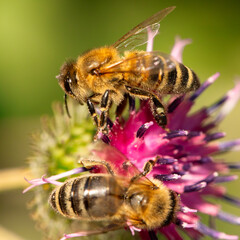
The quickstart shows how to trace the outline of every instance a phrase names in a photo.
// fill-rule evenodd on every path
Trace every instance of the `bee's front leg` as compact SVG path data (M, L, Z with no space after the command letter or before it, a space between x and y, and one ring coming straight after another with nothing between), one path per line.
M89 99L88 97L87 101L87 105L90 113L98 129L98 133L103 131L106 127L108 115L109 108L111 103L109 95L110 90L106 90L104 94L103 94L101 98L100 109L101 113L99 118L96 112L95 107L90 97Z
M94 121L97 127L99 128L99 121L94 105L91 100L91 99L88 98L87 101L87 105L92 118L93 118Z
M125 86L128 92L133 95L137 96L141 98L147 98L151 100L151 107L153 115L157 124L163 128L165 128L167 124L167 117L165 111L165 109L163 105L160 101L157 96L152 93L149 92L141 89L129 86Z
M100 114L100 120L99 127L100 129L98 130L102 130L106 127L107 121L108 113L110 105L109 90L106 90L104 94L102 95L100 109L101 113Z

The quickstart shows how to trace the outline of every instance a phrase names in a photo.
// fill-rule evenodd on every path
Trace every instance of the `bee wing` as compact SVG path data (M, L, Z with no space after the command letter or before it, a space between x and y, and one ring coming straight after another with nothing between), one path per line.
M159 32L160 25L159 23L155 23L151 25L139 30L135 32L135 34L128 37L127 39L120 42L118 44L116 47L117 50L121 53L122 53L127 50L132 50L137 47L145 44L148 40L148 27L152 31L154 36ZM115 43L113 46L115 47Z
M123 58L123 59L104 68L101 68L100 71L101 74L116 73L131 73L137 75L151 74L152 75L159 74L160 68L163 71L171 72L176 70L176 65L177 61L171 56L167 54L159 52L160 51L155 51L151 52L141 52L136 54L132 57Z
M70 237L74 236L76 237L78 233L80 237L81 236L88 236L95 235L108 232L117 230L122 229L125 225L126 224L122 221L123 222L118 221L120 222L115 221L115 222L107 220L97 221L93 221L95 220L90 221L82 220L79 222L79 220L74 220L72 231L79 231L75 233L66 234Z
M121 52L121 51L130 50L137 46L139 46L145 44L148 40L148 30L149 28L154 32L152 33L157 34L160 26L159 22L163 19L171 12L175 9L175 5L171 7L167 8L160 11L136 26L118 40L112 46L116 48Z
M102 142L96 142L94 146L92 152L95 156L96 157L108 163L109 167L110 166L118 180L118 181L122 183L119 185L127 187L133 177L140 174L141 172L136 166L119 151L114 147L109 145ZM143 184L151 185L153 184L147 177L143 176L137 180L137 182Z
M112 146L109 145L99 141L93 145L93 149L92 151L94 158L98 157L97 158L107 163L111 168L114 174L115 175L119 177L123 177L128 180L129 180L135 175L139 173L139 171L136 166L133 165L130 160L125 157L122 153Z

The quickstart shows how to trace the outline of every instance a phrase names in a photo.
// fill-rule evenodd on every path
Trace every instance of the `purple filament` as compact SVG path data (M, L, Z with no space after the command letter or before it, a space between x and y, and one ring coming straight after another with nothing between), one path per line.
M230 202L230 203L240 207L240 199L237 198L226 194L222 196L222 200L223 199L229 202Z
M154 175L154 179L155 178L162 181L168 181L180 179L182 177L178 174L160 174L158 175Z
M204 140L207 142L208 142L219 139L225 137L226 134L222 132L218 132L216 133L210 134L206 136Z
M215 171L214 173L208 176L204 179L195 183L196 184L189 185L184 187L184 192L189 192L198 191L206 187L207 185L208 184L214 181L215 181L215 180L218 175L217 171L216 173Z
M189 185L184 187L184 192L191 192L198 191L206 187L207 185L207 183L205 182L199 182L201 183L192 184L194 185Z
M192 131L188 133L188 138L191 139L189 138L200 136L201 132L196 131Z
M162 157L164 158L160 158L155 162L158 164L174 164L172 163L177 162L177 159L171 158L170 158Z
M211 106L206 109L207 114L210 115L214 112L221 106L225 103L228 98L228 96L225 96L223 97L218 101Z
M215 74L209 78L201 85L199 89L195 91L189 99L189 100L193 102L196 98L200 96L202 92L206 90L219 76L221 74L217 73Z
M219 211L219 213L217 215L218 218L224 221L228 222L232 224L240 225L240 218L239 216L235 216L231 214L221 211Z
M219 144L219 151L227 151L231 149L236 146L239 146L240 144L240 139L238 139L231 141L223 142Z
M199 184L201 182L206 182L208 184L214 181L215 181L216 177L218 177L218 173L216 172L214 172L214 173L206 177L204 180L200 181L199 180Z
M175 130L177 131L173 131L169 133L167 133L167 135L163 138L170 139L178 137L187 136L189 132L185 130Z
M227 165L229 169L240 169L240 163L228 163Z
M202 157L201 159L197 161L198 163L203 164L212 162L212 158L210 157Z
M236 175L231 175L229 176L223 176L215 177L217 178L213 181L216 183L220 183L233 181L237 179L239 177Z
M136 134L137 139L138 138L141 138L149 127L153 125L153 122L151 121L149 122L148 122L142 125L138 130Z
M197 230L203 234L203 235L207 235L215 239L219 239L232 240L236 240L239 238L236 236L232 235L228 235L222 232L219 232L215 230L210 228L203 224L199 222L198 223L196 227L196 231Z
M171 113L180 105L184 98L184 94L183 96L181 96L175 99L168 107L168 113Z

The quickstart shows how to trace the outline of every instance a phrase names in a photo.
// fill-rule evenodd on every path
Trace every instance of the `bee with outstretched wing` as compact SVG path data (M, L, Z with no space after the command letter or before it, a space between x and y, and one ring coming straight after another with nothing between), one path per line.
M106 127L108 112L112 102L118 105L122 102L126 94L144 99L150 99L153 115L157 123L164 128L167 124L167 118L165 109L159 98L162 94L181 94L196 90L200 85L199 80L195 73L189 68L178 62L168 55L157 52L150 52L131 50L135 47L144 44L148 41L148 32L149 28L156 35L159 28L159 22L167 16L176 7L169 7L157 13L135 27L122 37L112 46L93 49L82 55L75 61L66 62L62 67L58 77L59 83L67 95L71 96L80 103L87 103L89 111L97 126L99 131ZM99 118L95 110L95 104L100 104L101 113Z
M152 230L169 224L175 221L176 213L179 209L179 199L176 193L168 188L160 181L156 179L151 181L146 176L151 170L158 158L148 161L141 172L121 153L114 147L98 142L97 147L94 151L95 157L89 160L82 160L82 164L86 167L103 167L99 173L84 174L78 177L69 179L59 186L54 189L50 196L49 201L54 210L66 217L72 219L77 219L82 221L97 222L104 222L103 228L92 229L86 233L87 235L101 233L125 227L129 227L135 229L141 229ZM83 231L68 235L69 236L82 236Z

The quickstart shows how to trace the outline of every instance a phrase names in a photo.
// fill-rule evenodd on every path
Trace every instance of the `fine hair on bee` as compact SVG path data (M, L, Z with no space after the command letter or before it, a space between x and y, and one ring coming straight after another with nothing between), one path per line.
M176 214L179 209L179 198L177 194L165 186L160 180L156 179L149 180L146 176L152 169L159 158L158 156L153 160L149 160L144 167L143 172L139 172L128 160L124 165L129 167L127 171L136 173L131 177L125 177L117 175L114 171L112 163L102 160L90 159L81 161L84 167L89 168L96 165L101 165L106 169L107 173L84 174L78 177L68 179L64 183L53 190L49 198L49 203L55 211L68 218L77 220L99 222L104 221L109 223L98 231L102 232L111 231L128 226L132 226L141 229L145 229L150 231L168 225L176 220Z
M161 101L161 97L167 95L179 95L194 91L199 88L200 84L198 77L190 68L179 62L169 55L158 51L149 51L132 50L136 47L145 44L148 40L148 35L149 29L155 34L157 34L160 26L159 22L163 20L176 7L169 7L158 12L138 25L127 33L111 46L100 47L86 52L80 56L74 61L67 61L61 68L60 73L57 77L60 85L67 95L75 99L81 104L86 103L90 113L99 131L106 129L109 108L113 103L118 106L124 99L127 94L133 97L137 97L144 100L149 99L152 113L157 124L163 128L167 127L167 114L164 106ZM98 103L100 107L100 117L96 112L95 107ZM66 111L67 109L67 101L65 101Z

